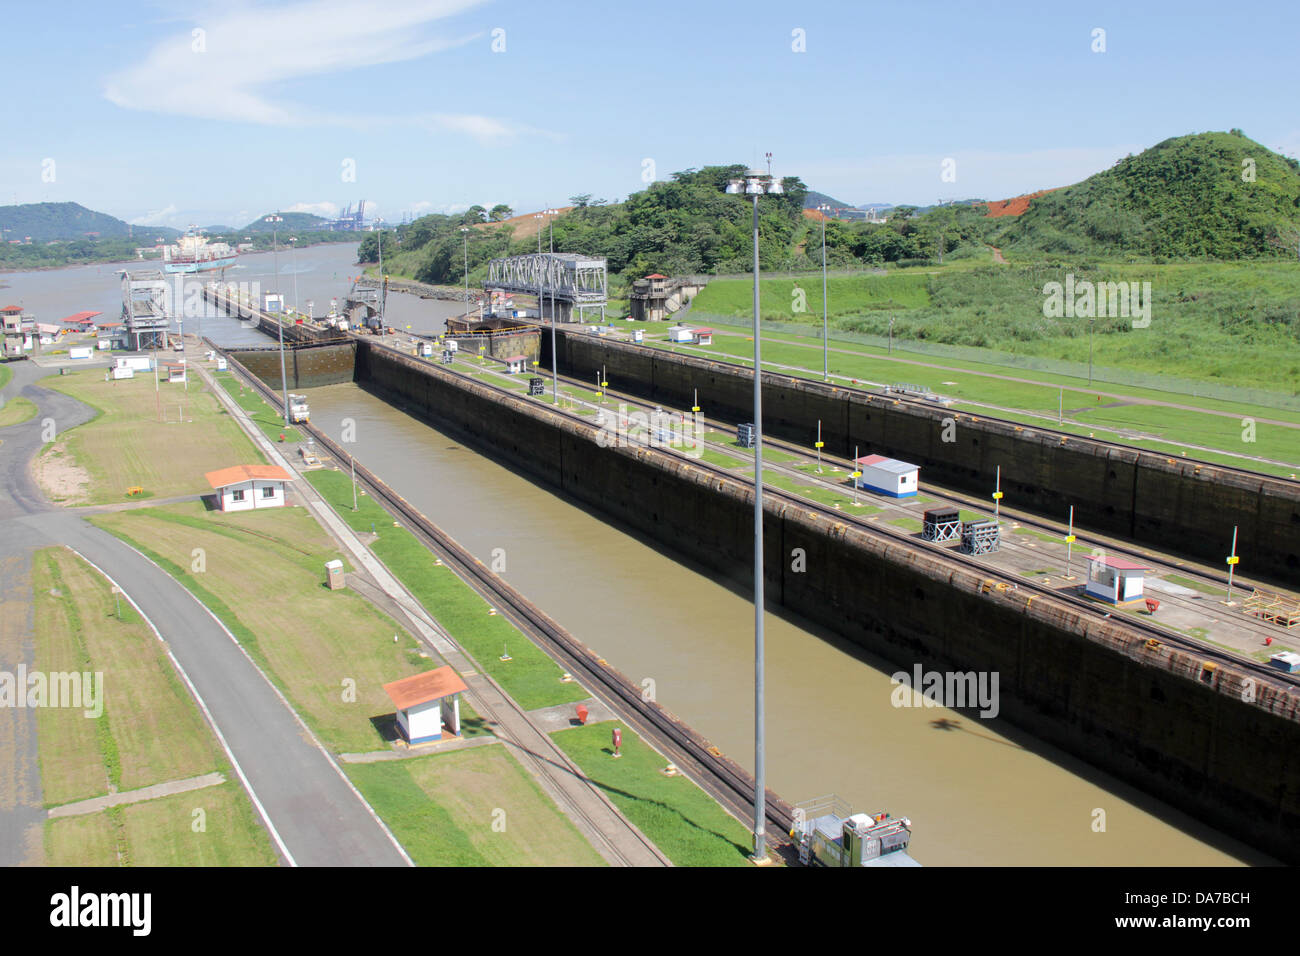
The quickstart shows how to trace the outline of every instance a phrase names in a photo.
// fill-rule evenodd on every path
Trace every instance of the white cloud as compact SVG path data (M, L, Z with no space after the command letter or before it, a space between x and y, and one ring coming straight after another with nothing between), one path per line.
M339 211L338 204L328 201L312 203L299 202L292 205L282 211L289 212L307 213L330 219L337 218Z
M482 33L455 37L431 31L433 24L481 4L485 0L410 0L386 5L378 16L374 4L363 0L301 0L278 7L214 6L197 14L194 28L158 44L137 63L108 77L103 95L121 108L226 121L278 126L338 125L361 128L402 123L464 133L482 143L495 144L529 129L490 117L467 114L431 114L413 117L349 115L314 109L276 97L275 87L303 78L416 59L481 38Z
M429 201L418 201L410 206L411 213L416 217L433 214L453 215L468 210L471 204L463 202L445 203L436 203Z
M851 163L802 163L795 172L813 188L852 203L887 202L929 205L940 199L946 200L970 198L1003 199L1042 189L1071 185L1109 167L1130 153L1138 153L1145 147L1139 144L1093 147L1068 147L1015 152L1000 152L980 150L957 150L944 154L899 154L882 156ZM955 182L941 180L942 162L949 157L955 160Z
M162 209L129 220L134 225L167 225L179 212L174 203L168 205Z

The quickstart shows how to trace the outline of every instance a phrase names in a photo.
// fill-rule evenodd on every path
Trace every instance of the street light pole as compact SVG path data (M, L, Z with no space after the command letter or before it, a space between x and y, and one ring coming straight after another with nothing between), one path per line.
M827 215L832 208L827 204L821 204L817 208L822 215L822 248L823 270L823 326L824 354L824 380L829 382L828 361L828 324L827 275L826 244L825 235Z
M467 241L468 227L464 226L460 228L463 237L464 255L464 289L466 308L466 318L468 319L470 309L468 287L468 264Z
M295 314L299 308L298 290L296 262L296 247L297 237L290 237L291 249L291 268L293 269L294 307Z
M558 404L558 361L556 335L556 321L554 295L554 291L552 288L551 303L551 340L553 375L553 401ZM554 209L546 209L549 218L548 222L549 236L549 249L552 256L554 251L553 244L553 216L558 211Z
M283 317L283 300L278 291L278 224L284 220L279 214L266 217L264 221L271 223L273 227L273 252L275 267L275 293L280 308L277 317L277 325L279 344L279 356L282 385L283 417L285 428L289 427L289 406L287 388L287 377L284 352Z
M381 218L377 218L374 223L378 228L378 261L380 285L379 290L379 309L381 334L386 325L385 317L386 291L386 286L382 261L382 225L385 221Z
M752 198L753 264L753 300L754 380L753 387L754 449L755 463L753 528L754 542L754 586L755 764L754 859L757 864L767 861L765 806L765 725L764 610L763 501L760 303L760 269L758 199L763 194L782 194L781 182L772 178L769 170L767 174L751 170L744 179L732 180L726 186L726 193L748 195Z

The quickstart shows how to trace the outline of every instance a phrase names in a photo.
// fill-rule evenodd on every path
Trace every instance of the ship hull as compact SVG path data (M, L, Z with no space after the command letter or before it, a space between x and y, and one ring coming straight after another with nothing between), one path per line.
M211 271L229 267L235 264L235 257L207 260L195 262L186 262L166 261L162 264L164 272L170 274L188 274Z

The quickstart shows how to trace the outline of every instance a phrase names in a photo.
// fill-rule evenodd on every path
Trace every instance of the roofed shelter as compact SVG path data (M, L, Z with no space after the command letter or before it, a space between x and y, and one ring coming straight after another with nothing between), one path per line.
M207 473L205 477L217 494L219 510L224 512L250 510L268 507L283 507L286 502L286 483L293 480L293 476L280 467L271 465L237 465Z
M449 665L383 685L384 689L394 704L398 728L411 745L436 741L442 738L444 728L453 736L460 736L459 702L461 693L468 689L460 675Z
M1086 595L1114 604L1119 604L1143 599L1144 574L1152 568L1142 564L1111 556L1094 556L1087 557L1090 566L1084 589Z

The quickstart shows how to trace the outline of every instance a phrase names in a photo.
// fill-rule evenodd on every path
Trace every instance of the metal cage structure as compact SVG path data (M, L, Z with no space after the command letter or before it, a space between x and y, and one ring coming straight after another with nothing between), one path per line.
M607 298L607 263L605 259L570 253L538 253L490 260L485 289L540 296L542 300L553 302L553 311L558 308L564 321L568 321L573 309L601 308L602 318Z
M962 525L959 509L951 507L945 507L928 510L924 512L923 520L922 539L937 542L960 538Z
M167 348L171 316L174 304L171 285L160 270L122 272L122 317L125 327L128 347L138 351Z
M960 551L971 555L991 553L997 551L1000 545L1000 528L997 522L990 519L973 520L962 523Z

